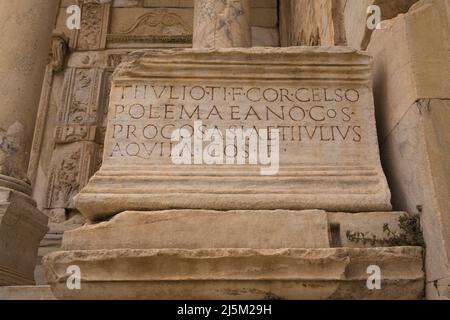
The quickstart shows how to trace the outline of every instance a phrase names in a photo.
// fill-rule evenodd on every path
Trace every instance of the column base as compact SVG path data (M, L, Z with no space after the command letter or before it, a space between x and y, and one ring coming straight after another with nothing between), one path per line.
M49 218L37 209L34 201L26 194L22 192L0 187L0 286L31 285L35 284L34 277L34 269L36 265L37 255L40 242L48 230L47 223Z

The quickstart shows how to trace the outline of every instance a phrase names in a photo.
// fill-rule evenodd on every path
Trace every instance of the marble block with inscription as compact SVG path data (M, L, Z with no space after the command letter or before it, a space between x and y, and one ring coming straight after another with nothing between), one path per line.
M147 50L134 53L130 61L120 65L113 76L103 166L76 198L76 205L85 216L91 220L106 218L127 210L205 209L218 210L263 210L284 209L288 210L321 209L329 211L362 212L391 210L390 193L380 163L375 124L371 77L371 57L348 48L313 48L292 47L288 48L265 48L198 50L191 49L167 51ZM275 175L261 175L261 165L247 164L206 164L201 161L180 165L174 164L171 153L176 143L172 139L173 130L182 128L191 132L199 122L203 128L217 129L222 133L231 128L241 128L245 130L279 129L279 170ZM233 152L233 146L225 145L224 153Z

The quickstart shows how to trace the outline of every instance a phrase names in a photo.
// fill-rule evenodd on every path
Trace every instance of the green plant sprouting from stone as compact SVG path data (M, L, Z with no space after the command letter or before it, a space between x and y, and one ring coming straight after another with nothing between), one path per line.
M424 247L425 245L422 231L420 225L420 215L415 215L406 214L399 217L399 232L391 230L388 223L383 224L383 231L386 235L386 237L381 239L372 233L368 233L347 231L346 235L348 240L355 243L369 244L373 246L420 246Z

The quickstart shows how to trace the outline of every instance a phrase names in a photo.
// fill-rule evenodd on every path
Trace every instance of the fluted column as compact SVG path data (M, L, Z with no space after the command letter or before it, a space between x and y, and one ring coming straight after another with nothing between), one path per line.
M47 230L47 217L35 208L35 203L31 198L31 189L26 175L43 78L50 51L50 46L59 0L16 0L12 1L0 1L0 97L1 101L0 116L0 285L33 284L33 275L39 243Z
M250 5L250 0L195 0L195 7L194 29L193 44L193 48L220 48L243 47L251 47Z

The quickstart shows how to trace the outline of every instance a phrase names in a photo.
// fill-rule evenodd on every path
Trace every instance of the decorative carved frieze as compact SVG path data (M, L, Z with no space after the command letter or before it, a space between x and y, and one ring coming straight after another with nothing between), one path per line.
M97 120L97 114L99 94L98 90L102 75L102 71L99 69L82 69L72 68L74 69L69 69L65 76L64 86L62 98L62 105L59 113L58 122L62 124L70 124L85 125L90 124L95 125Z
M57 126L55 132L55 144L61 144L70 143L80 141L88 141L95 142L96 137L97 126L69 125L64 126Z
M73 198L87 183L91 175L93 174L96 167L96 157L98 146L94 143L81 142L73 145L69 145L65 148L61 148L55 158L60 157L59 161L55 161L53 169L49 179L48 188L47 209L62 208L73 208Z
M75 42L72 46L78 50L100 50L106 48L106 35L108 31L110 13L111 9L111 0L80 0L78 1L82 11L81 20L81 29L76 31Z
M55 148L52 155L51 170L49 177L47 191L46 209L73 209L72 199L101 165L101 158L100 153L103 148L103 143L106 120L108 99L110 88L110 78L112 71L100 68L67 68L65 75L62 90L62 97L57 119L57 123L54 132L54 138Z
M166 9L156 10L156 11L147 13L139 17L134 25L127 29L119 33L120 34L138 35L159 34L192 34L192 27L184 21L181 16L173 12L171 12Z
M188 44L192 43L193 28L182 15L177 12L167 9L156 9L148 12L138 17L133 24L127 25L122 29L107 35L108 46L113 47L120 47L122 43L124 46L129 45L134 43L138 46L146 46L150 44Z
M70 200L70 198L76 194L79 190L80 184L78 180L80 172L79 164L81 159L81 150L77 150L77 151L69 155L66 159L62 160L57 169L52 174L50 180L49 189L48 208L61 207L65 207Z

